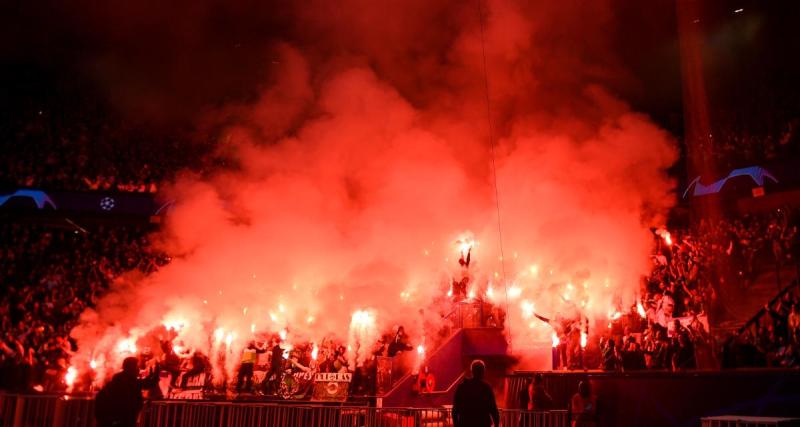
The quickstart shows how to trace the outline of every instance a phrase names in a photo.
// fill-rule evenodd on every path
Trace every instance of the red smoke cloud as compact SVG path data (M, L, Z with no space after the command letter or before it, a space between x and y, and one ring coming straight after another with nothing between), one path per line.
M468 231L478 243L473 252L476 292L492 287L492 298L505 307L505 288L510 289L508 306L516 352L523 352L540 339L549 348L550 329L531 320L531 310L547 315L579 308L593 317L601 317L620 304L633 304L642 274L646 273L652 236L647 227L660 224L674 200L665 170L677 159L672 138L604 88L604 83L628 77L616 64L603 33L613 20L605 3L491 1L483 5L486 47L506 279L504 287L500 258L479 19L477 3L403 2L388 5L355 1L335 5L322 1L294 11L289 40L270 49L275 64L256 101L229 105L205 117L211 128L221 128L219 152L236 166L203 178L187 173L169 191L178 200L161 236L162 244L175 256L170 266L106 297L75 332L86 360L107 352L125 336L139 336L168 319L186 320L180 338L188 345L207 350L212 333L222 327L238 350L252 335L250 331L289 331L289 341L315 341L333 333L344 341L355 335L350 328L356 309L374 314L373 334L402 323L417 344L440 323L441 298L447 292L458 256L457 239Z

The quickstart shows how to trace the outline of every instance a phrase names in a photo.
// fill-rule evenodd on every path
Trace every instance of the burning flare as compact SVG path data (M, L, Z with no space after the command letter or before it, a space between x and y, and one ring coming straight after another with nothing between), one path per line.
M636 310L637 308L637 312L644 320L647 316L647 314L641 302L641 301L637 301Z
M77 377L78 372L76 368L72 366L70 366L67 370L64 378L65 382L70 390L73 386Z

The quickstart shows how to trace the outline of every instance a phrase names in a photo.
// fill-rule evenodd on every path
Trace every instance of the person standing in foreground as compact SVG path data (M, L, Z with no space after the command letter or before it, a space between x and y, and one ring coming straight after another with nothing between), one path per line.
M572 421L572 427L595 427L597 424L597 401L596 396L592 395L590 385L587 380L579 382L578 392L572 398L570 404L570 409Z
M529 399L528 405L526 409L530 411L542 411L552 409L553 405L553 400L545 388L542 374L535 374L533 381L528 387Z
M132 427L136 425L138 415L143 406L142 389L143 383L139 380L138 359L134 357L128 357L123 362L122 371L114 375L110 382L105 385L97 395L95 399L95 413L98 427Z
M471 365L472 378L465 379L456 389L452 411L454 427L478 427L499 426L500 418L494 395L490 386L483 379L486 367L482 360L474 360Z

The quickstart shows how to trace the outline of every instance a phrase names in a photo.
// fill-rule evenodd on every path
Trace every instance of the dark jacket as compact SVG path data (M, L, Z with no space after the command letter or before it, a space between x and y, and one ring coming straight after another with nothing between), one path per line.
M274 372L281 372L283 365L283 349L279 345L275 345L272 349L271 360L271 364L270 369Z
M493 421L495 426L499 426L499 414L494 395L490 386L485 382L481 380L471 379L465 379L456 389L452 411L454 424L455 427L486 427L492 425Z
M112 380L101 389L98 393L95 400L95 413L98 427L135 427L139 411L142 409L143 403L141 383L135 374L120 372L113 376Z
M539 384L532 387L532 399L531 401L533 410L539 411L552 409L554 407L554 403L552 398L547 391L543 385Z

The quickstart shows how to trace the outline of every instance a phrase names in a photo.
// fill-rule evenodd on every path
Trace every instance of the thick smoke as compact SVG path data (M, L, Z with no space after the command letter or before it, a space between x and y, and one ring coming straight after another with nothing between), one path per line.
M179 341L205 351L229 339L235 354L255 333L284 331L290 342L319 342L331 334L353 346L369 346L379 333L403 324L415 345L431 341L446 311L446 294L458 269L459 238L474 236L471 290L506 307L515 350L520 354L535 346L549 346L550 327L532 317L532 311L547 316L578 309L597 319L634 302L642 274L649 270L650 226L661 225L672 202L671 183L665 172L677 156L671 137L604 88L628 77L617 65L605 34L614 17L604 2L517 2L500 0L482 4L485 46L503 253L501 257L478 3L399 2L390 6L358 1L312 4L290 14L293 21L285 41L263 49L272 66L253 101L231 103L203 116L204 126L221 130L219 152L235 166L206 177L185 173L168 191L177 201L158 240L174 257L169 265L147 278L126 277L75 330L84 358L118 357L121 338L138 337L166 322L182 323Z

